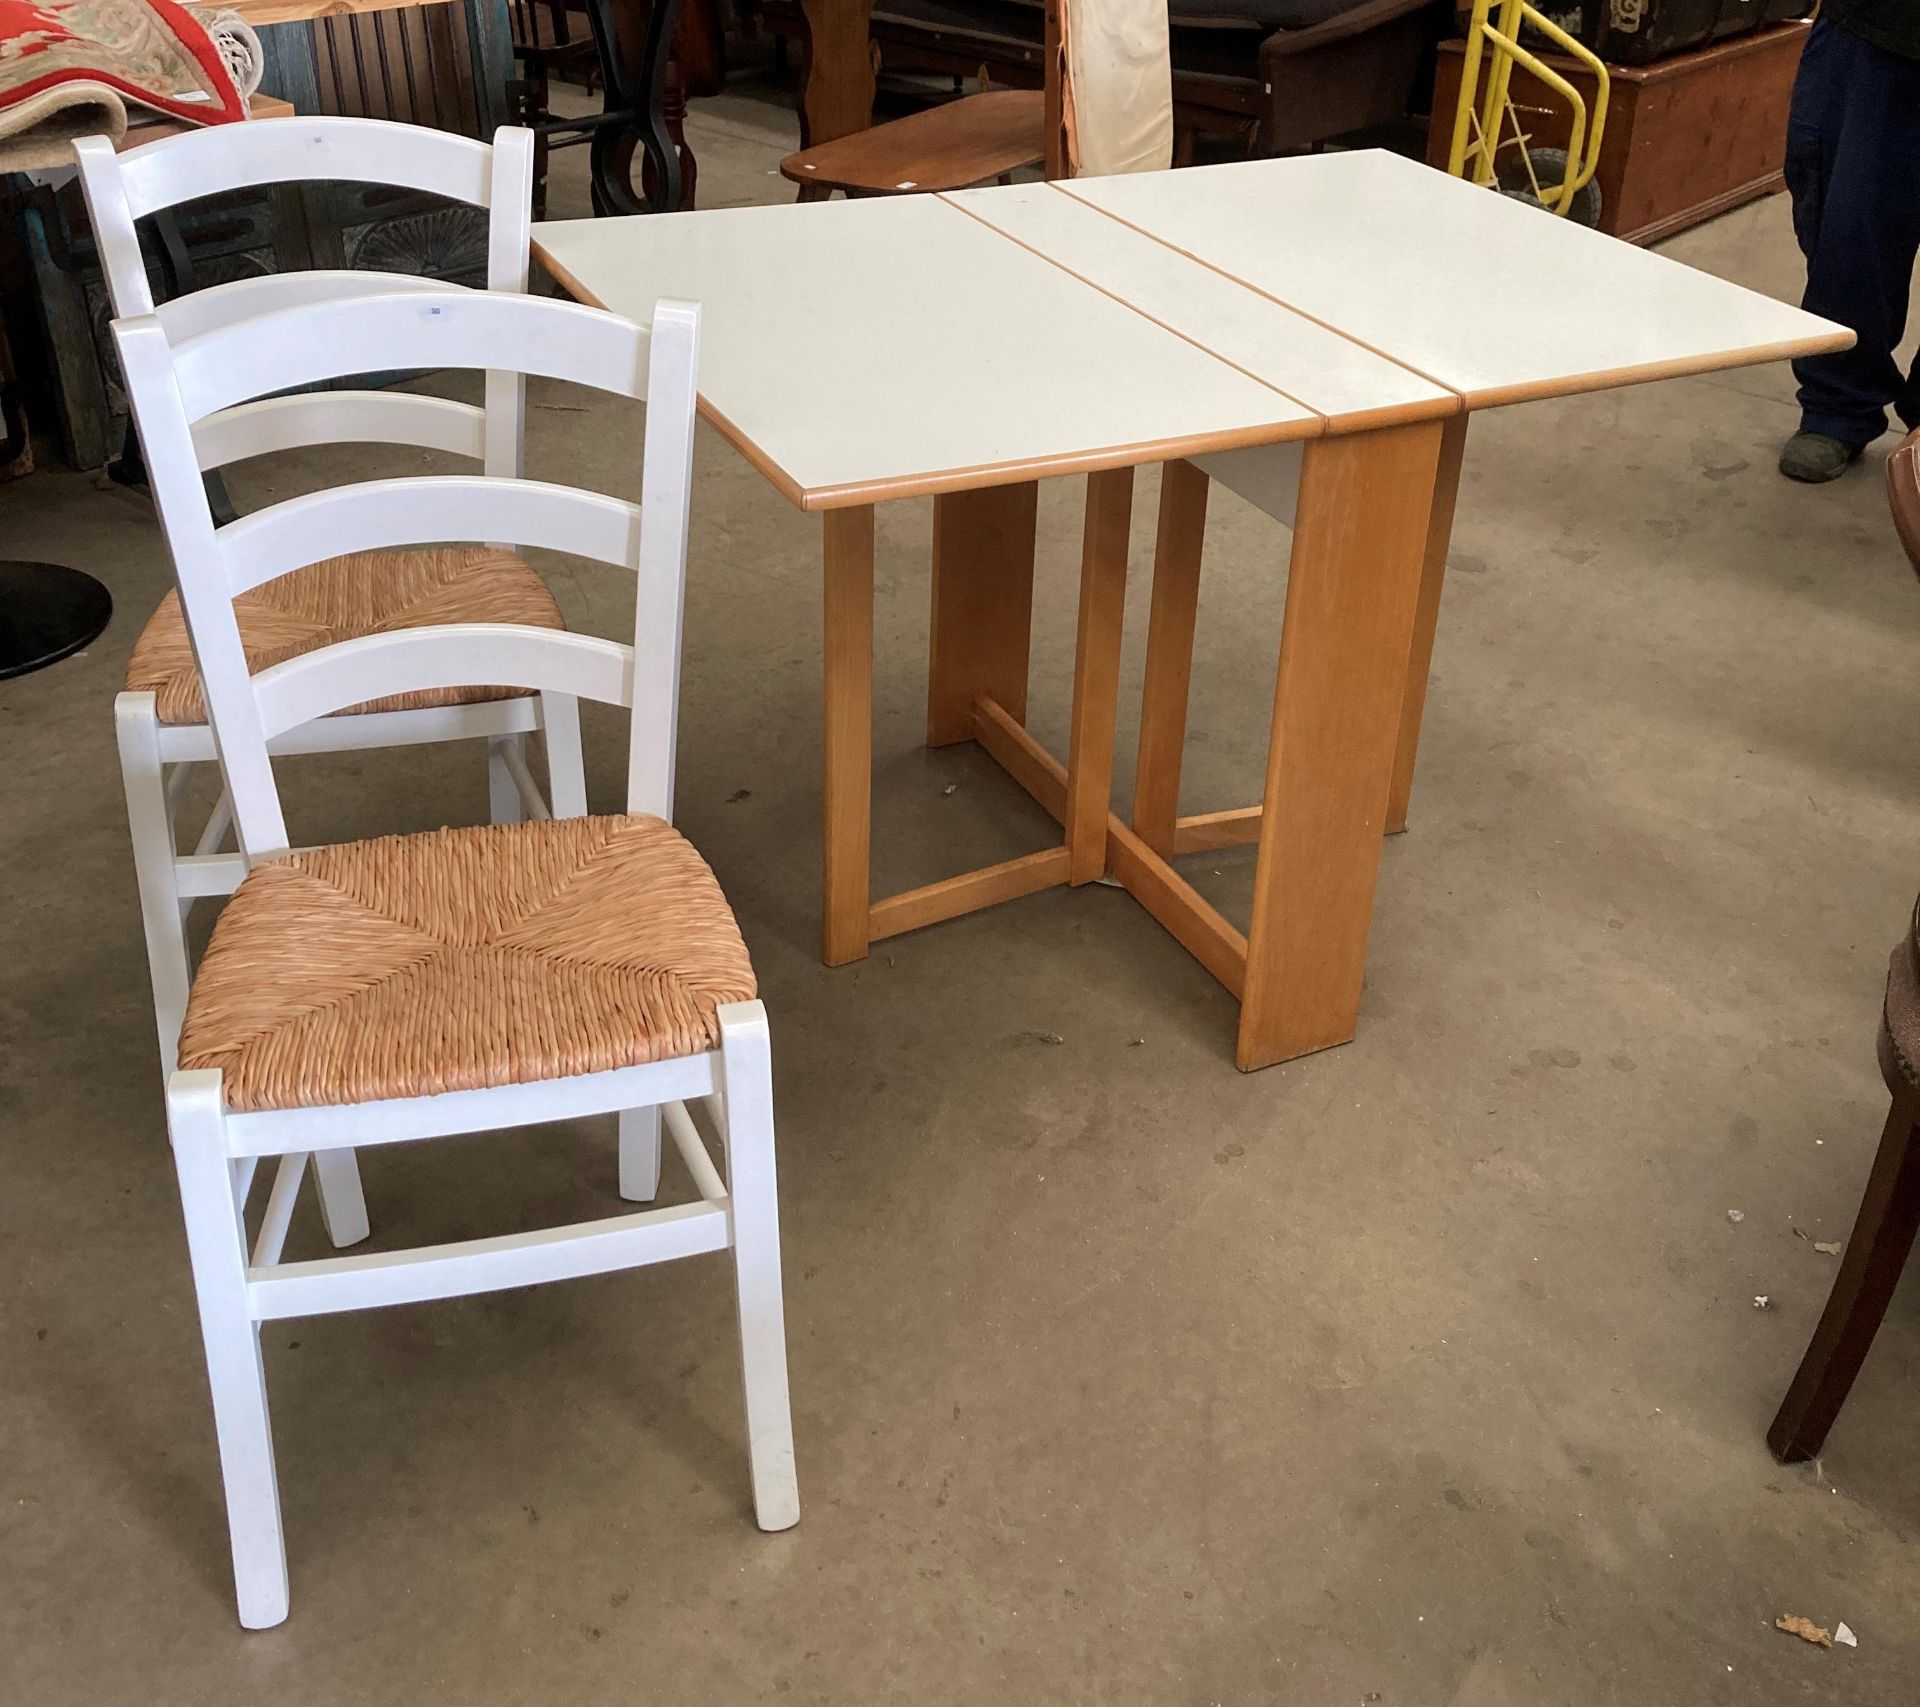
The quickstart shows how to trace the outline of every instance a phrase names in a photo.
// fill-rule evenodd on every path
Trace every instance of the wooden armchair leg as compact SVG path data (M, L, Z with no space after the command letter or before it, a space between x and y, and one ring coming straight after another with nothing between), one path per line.
M1900 1277L1920 1225L1920 1099L1910 1092L1896 1092L1854 1228L1822 1317L1767 1437L1770 1450L1783 1462L1804 1462L1817 1454L1860 1369Z

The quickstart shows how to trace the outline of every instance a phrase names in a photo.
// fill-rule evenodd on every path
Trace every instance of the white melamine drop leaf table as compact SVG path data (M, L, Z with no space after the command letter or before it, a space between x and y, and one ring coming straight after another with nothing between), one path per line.
M1384 153L1368 152L926 196L537 224L534 251L575 296L644 321L662 296L702 303L701 407L716 427L796 505L823 512L825 601L824 959L842 965L883 938L1050 886L1113 875L1242 1002L1237 1063L1249 1070L1351 1039L1356 1025L1382 831L1403 827L1468 414L1476 408L1843 347L1852 335L1828 322ZM934 495L929 744L976 739L1064 826L1059 846L878 901L869 892L874 504ZM1263 805L1182 820L1177 803L1208 480L1219 479L1294 529ZM1088 476L1071 736L1064 765L1025 731L1037 479ZM1133 467L1165 463L1132 824L1109 812ZM1178 876L1176 854L1258 841L1252 924L1244 937Z

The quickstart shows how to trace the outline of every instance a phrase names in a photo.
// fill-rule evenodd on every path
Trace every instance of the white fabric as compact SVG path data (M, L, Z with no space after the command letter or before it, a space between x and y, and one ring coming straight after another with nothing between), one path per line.
M250 97L259 89L264 73L264 48L259 36L240 14L230 8L191 7L190 12L205 27L242 96Z
M1173 128L1168 11L1167 0L1060 0L1064 67L1063 102L1070 176L1089 177L1169 168L1172 158Z

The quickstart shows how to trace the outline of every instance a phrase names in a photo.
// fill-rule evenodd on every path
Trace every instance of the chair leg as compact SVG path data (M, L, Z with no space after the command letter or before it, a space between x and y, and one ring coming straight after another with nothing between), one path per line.
M356 1154L352 1149L332 1149L312 1153L316 1191L323 1222L329 1241L336 1247L349 1246L368 1238L370 1226Z
M658 1107L621 1111L618 1117L619 1145L619 1195L628 1202L651 1202L657 1197L661 1171L661 1112Z
M588 810L577 697L562 694L542 693L542 720L547 761L549 804L554 819L584 817Z
M196 843L195 852L202 855L217 853L230 834L236 829L230 793L223 787Z
M160 755L157 718L152 694L122 693L115 701L116 728L163 1071L170 1074L176 1065L179 1035L185 1012L190 975L184 927L185 904L179 892L172 811L167 797L165 771Z
M518 823L527 816L516 780L506 761L506 749L511 744L519 743L524 755L524 737L520 735L493 736L488 739L488 765L490 821L496 824Z
M1887 1308L1920 1227L1920 1101L1910 1092L1895 1096L1851 1236L1819 1324L1767 1437L1770 1449L1782 1462L1801 1462L1816 1456L1853 1384Z
M536 220L544 219L547 211L551 147L548 135L544 130L536 129L535 134L531 217ZM544 91L539 101L544 111L546 100ZM544 75L542 81L543 91L545 82Z
M230 794L224 785L193 849L195 856L217 854L225 840L236 829ZM178 913L183 934L190 927L192 911L197 897L182 894L178 906ZM171 1071L173 1063L169 1061L166 1070Z
M757 1001L720 1007L727 1171L748 1433L756 1522L764 1531L784 1530L799 1521L799 1507L790 1411L779 1240L769 1034L764 1006Z
M124 693L116 697L116 729L153 994L163 1073L174 1073L191 978L184 925L193 903L178 890L174 823L158 741L158 726L152 694ZM354 1153L342 1150L316 1157L315 1172L322 1215L330 1238L337 1247L356 1243L368 1236L369 1224ZM223 836L232 815L224 792L202 837L198 851L209 852Z
M288 1610L288 1580L259 1329L247 1302L245 1229L234 1202L233 1162L226 1150L219 1072L173 1074L168 1087L168 1113L211 1390L227 1509L240 1622L248 1628L267 1628L284 1621Z

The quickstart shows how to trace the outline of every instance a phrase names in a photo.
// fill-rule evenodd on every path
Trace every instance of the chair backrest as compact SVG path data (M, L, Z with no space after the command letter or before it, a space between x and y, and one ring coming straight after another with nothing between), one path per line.
M219 326L175 344L156 314L115 322L114 333L175 571L242 848L251 863L286 852L289 843L267 744L287 729L372 698L435 689L496 684L632 706L627 809L670 818L699 334L698 306L662 300L649 331L604 311L526 296L445 289L326 300ZM640 503L515 476L422 476L360 482L286 500L216 528L200 475L194 425L246 399L330 379L406 365L483 371L509 353L514 370L647 401ZM378 548L474 541L541 547L631 567L638 575L634 646L512 624L466 624L403 630L339 642L250 674L232 602L244 591L311 561ZM439 400L366 393L354 407L393 406L394 417L369 436L381 443L436 443L418 407Z
M1915 430L1890 455L1887 468L1890 506L1896 530L1917 574L1920 574L1920 430Z
M219 325L285 308L349 295L444 289L445 285L401 274L331 270L267 274L211 286L155 307L136 229L141 218L211 194L278 184L343 180L426 193L486 210L489 218L487 289L523 293L528 286L534 135L522 127L499 128L492 145L423 126L352 117L288 117L194 130L117 154L104 137L85 138L74 144L81 183L115 316L156 314L171 341L179 344ZM475 449L459 444L439 447L484 457L488 474L511 476L520 470L524 388L518 375L496 370L487 377L484 413L472 413ZM222 438L223 453L202 458L205 468L235 459L246 436L227 423L209 423L209 433ZM280 447L264 442L254 454Z
M1168 7L1165 0L1047 0L1048 177L1100 176L1169 168L1173 150L1173 109Z

